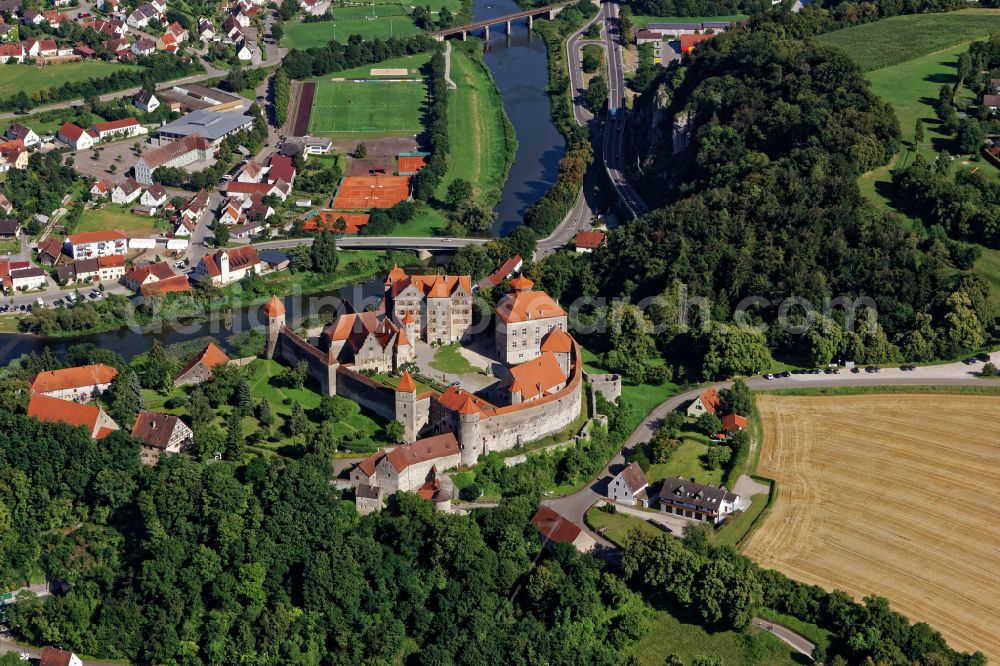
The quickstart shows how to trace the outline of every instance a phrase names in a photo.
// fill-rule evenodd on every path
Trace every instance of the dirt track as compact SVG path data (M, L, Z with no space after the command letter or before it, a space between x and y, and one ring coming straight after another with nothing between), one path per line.
M988 396L960 395L875 395L824 397L788 397L761 395L758 400L765 433L758 473L778 480L778 497L771 514L746 545L745 553L766 567L777 568L795 579L849 592L857 598L874 593L888 598L893 608L915 621L924 621L941 632L954 648L965 651L982 650L992 663L1000 663L1000 521L996 516L1000 500L1000 433L1000 398Z

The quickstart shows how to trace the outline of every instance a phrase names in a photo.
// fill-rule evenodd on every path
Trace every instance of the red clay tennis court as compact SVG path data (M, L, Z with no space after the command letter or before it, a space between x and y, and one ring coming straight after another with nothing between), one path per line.
M355 234L359 233L361 228L369 222L369 214L351 213L344 213L333 211L325 211L317 214L304 223L304 230L308 232L318 232L325 229L337 233L342 233ZM336 229L335 224L339 218L343 218L346 223L346 229L342 231Z
M411 178L407 176L349 176L344 178L342 183L333 202L332 208L340 210L364 210L372 208L389 208L400 202L409 198Z
M400 155L398 158L397 172L401 174L414 174L420 171L427 164L427 158L423 156L408 156Z

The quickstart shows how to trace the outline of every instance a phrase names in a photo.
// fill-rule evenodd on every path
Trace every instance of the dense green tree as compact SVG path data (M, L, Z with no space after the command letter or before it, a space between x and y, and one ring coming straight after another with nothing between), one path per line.
M696 425L699 431L707 436L713 436L721 431L721 421L718 416L709 412L705 412L698 417L696 421Z
M324 229L315 239L311 247L311 255L313 270L318 273L324 275L331 275L335 273L339 262L338 250L334 234Z

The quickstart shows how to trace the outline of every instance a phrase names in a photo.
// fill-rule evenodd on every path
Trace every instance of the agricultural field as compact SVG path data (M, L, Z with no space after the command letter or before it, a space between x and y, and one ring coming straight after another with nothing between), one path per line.
M452 52L452 65L451 76L458 88L449 95L448 130L452 150L448 160L448 168L441 182L436 196L443 198L450 183L460 177L471 182L479 196L503 188L509 168L508 154L511 160L516 149L516 139L509 146L505 128L506 118L500 94L484 65L476 58L455 47Z
M402 37L422 32L412 21L409 9L397 4L376 4L373 9L370 5L333 9L334 21L308 23L300 22L288 22L284 27L284 34L281 41L281 47L303 49L324 46L332 39L346 44L350 35L361 35L365 40L384 39L391 37Z
M713 22L738 21L750 18L744 14L736 14L734 15L706 16L659 16L637 15L632 17L633 24L638 28L644 27L651 23L692 23Z
M1000 589L1000 523L990 518L990 508L1000 503L1000 452L995 435L979 426L1000 420L1000 403L995 396L966 394L893 394L823 397L758 395L764 435L757 473L777 481L777 497L768 518L747 541L744 552L765 567L777 569L800 581L845 590L858 599L873 594L887 597L893 608L915 622L924 621L941 632L953 648L964 651L982 650L991 662L1000 659L1000 609L987 591Z
M1000 28L1000 9L967 9L954 12L897 16L820 35L819 40L842 49L866 72L884 68L911 60L986 36Z
M361 135L369 136L414 135L422 131L422 118L426 96L426 87L423 83L395 82L354 83L350 82L325 82L316 84L309 129L312 134L355 138Z
M3 65L3 75L0 79L0 98L8 98L23 90L29 95L37 91L60 86L67 82L77 82L95 78L102 78L124 69L140 69L135 66L92 60L87 61L41 66L22 64Z

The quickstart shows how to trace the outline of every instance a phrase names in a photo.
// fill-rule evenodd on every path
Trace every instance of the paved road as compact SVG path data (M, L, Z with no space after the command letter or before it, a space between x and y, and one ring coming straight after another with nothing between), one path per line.
M609 109L604 138L603 160L606 172L616 192L625 206L634 217L649 213L649 208L628 181L625 174L623 145L625 125L624 115L625 85L621 38L618 19L619 6L614 0L609 0L603 4L606 8L605 46L608 58Z
M583 34L596 22L606 23L608 8L606 3L600 5L600 10L593 18L567 39L566 46L566 57L569 70L571 85L571 96L573 103L574 117L579 124L586 125L593 119L593 115L587 107L585 101L585 88L583 82L582 59L581 52L582 46L581 42Z
M342 249L389 249L412 250L454 250L471 245L483 245L491 239L485 238L412 237L358 236L337 238L337 246ZM267 249L280 249L312 244L313 238L305 238L269 241L254 243L258 250Z
M774 623L759 617L755 617L752 621L753 625L762 629L770 633L802 654L811 657L814 649L815 645L804 637L788 628L782 625Z

